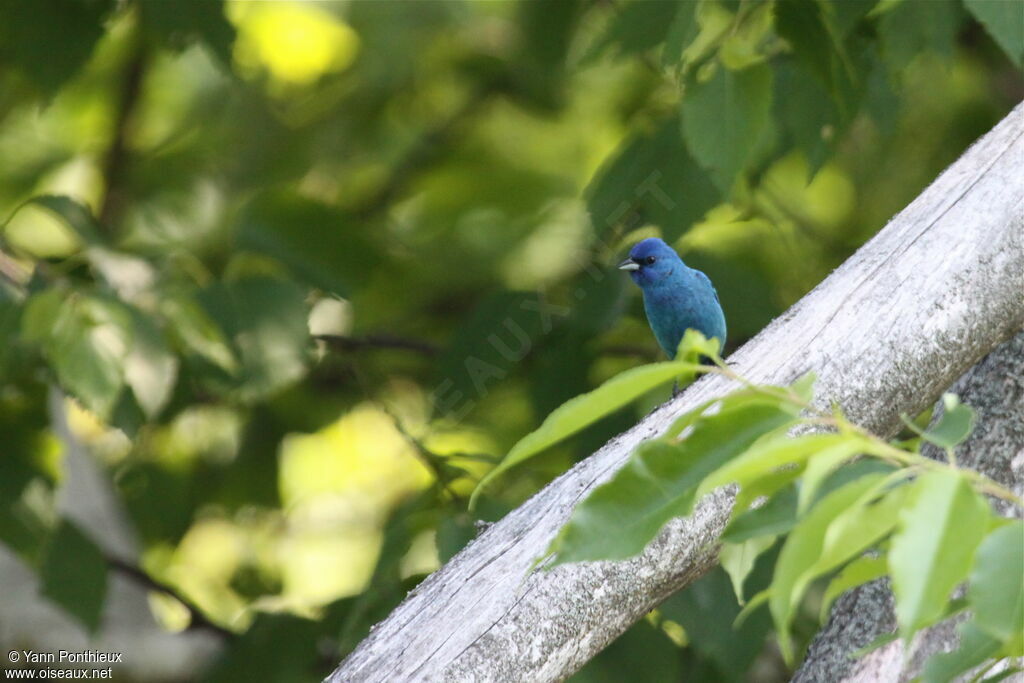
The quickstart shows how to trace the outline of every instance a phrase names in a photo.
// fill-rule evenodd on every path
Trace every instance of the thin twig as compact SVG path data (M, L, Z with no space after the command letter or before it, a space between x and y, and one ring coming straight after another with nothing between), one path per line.
M392 412L388 406L382 403L381 406L384 411L392 420L397 430L413 448L418 458L433 474L439 486L450 496L452 501L459 501L462 497L450 487L451 481L443 469L444 458L426 447L406 430L400 418Z
M345 352L353 352L376 349L401 350L413 352L428 356L433 356L439 354L439 348L427 341L400 337L383 334L368 335L360 337L351 337L329 334L312 335L314 339L325 342L332 349Z
M436 356L441 352L441 348L434 344L424 340L385 334L373 334L354 337L330 334L316 334L313 338L324 343L333 350L341 352L357 352L375 350L397 350L420 354L426 356ZM599 355L630 357L651 360L657 359L658 353L653 348L636 345L610 344L598 349Z
M227 638L235 636L233 632L213 622L194 604L172 587L156 579L140 568L123 560L109 556L105 558L108 566L150 589L168 595L184 606L190 615L190 629L207 629Z

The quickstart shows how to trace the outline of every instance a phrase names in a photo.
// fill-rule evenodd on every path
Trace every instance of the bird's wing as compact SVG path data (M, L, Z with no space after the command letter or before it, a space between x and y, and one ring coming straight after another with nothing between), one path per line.
M712 292L715 298L716 302L720 302L718 294L709 277L701 271L695 270L696 275L700 281L708 286Z

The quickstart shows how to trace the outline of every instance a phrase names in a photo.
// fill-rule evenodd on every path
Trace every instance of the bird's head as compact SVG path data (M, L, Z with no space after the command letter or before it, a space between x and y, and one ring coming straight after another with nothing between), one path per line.
M628 258L618 265L619 270L628 271L634 282L642 287L655 284L665 279L675 270L682 265L682 261L674 249L662 240L657 238L647 238L637 243L632 249Z

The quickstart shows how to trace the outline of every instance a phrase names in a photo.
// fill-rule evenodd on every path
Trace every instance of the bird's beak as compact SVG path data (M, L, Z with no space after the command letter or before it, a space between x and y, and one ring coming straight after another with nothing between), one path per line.
M625 260L618 264L617 269L627 271L632 271L639 270L640 265L630 258L625 259Z

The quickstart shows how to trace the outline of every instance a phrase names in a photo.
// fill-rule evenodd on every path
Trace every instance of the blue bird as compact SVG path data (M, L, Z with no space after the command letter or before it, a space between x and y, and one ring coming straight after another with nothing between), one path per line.
M674 360L679 342L687 329L696 329L709 339L715 336L719 341L719 351L724 347L726 336L726 321L717 293L710 280L703 272L688 267L671 246L657 238L647 238L634 245L628 258L617 267L628 272L633 280L642 290L645 310L649 324L659 344L670 359Z

